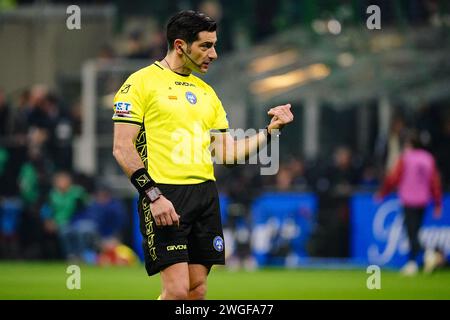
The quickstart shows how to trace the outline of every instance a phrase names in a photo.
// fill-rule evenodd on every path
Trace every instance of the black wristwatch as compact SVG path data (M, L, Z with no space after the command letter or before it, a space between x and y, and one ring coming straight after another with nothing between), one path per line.
M152 187L146 191L146 194L149 199L152 203L158 199L159 199L162 194L162 193L158 187Z

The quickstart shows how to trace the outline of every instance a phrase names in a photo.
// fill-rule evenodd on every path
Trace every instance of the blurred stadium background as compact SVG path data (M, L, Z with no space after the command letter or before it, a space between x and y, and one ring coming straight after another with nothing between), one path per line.
M218 59L205 77L221 98L233 128L264 128L267 122L266 109L277 104L291 102L296 117L294 123L283 131L280 147L280 169L275 176L260 176L260 165L244 165L230 169L216 166L227 245L227 265L211 275L209 299L400 299L405 298L450 299L450 273L445 267L430 276L419 275L412 279L400 278L398 270L406 261L408 246L399 214L399 204L395 194L381 204L373 202L373 194L401 151L406 129L416 128L424 145L435 156L441 175L444 194L443 217L434 221L429 209L419 236L423 247L439 249L450 258L450 3L444 0L376 1L338 0L271 0L95 1L34 1L0 0L0 153L0 299L116 298L154 299L159 289L159 277L151 278L146 286L144 268L139 262L142 255L135 211L135 192L112 156L112 97L130 73L164 57L166 49L164 28L167 17L182 9L196 9L206 12L218 21ZM65 288L66 267L72 263L82 265L82 291L70 291ZM382 290L368 291L366 267L374 263L382 268ZM381 8L381 30L369 30L366 25L368 6L374 4ZM81 8L81 29L68 30L66 8L73 3ZM56 210L59 218L51 219Z

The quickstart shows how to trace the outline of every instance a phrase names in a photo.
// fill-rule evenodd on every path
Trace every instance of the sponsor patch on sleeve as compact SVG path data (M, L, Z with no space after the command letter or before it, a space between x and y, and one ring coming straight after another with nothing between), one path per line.
M114 117L121 117L130 118L132 117L130 113L130 112L132 108L132 104L127 102L116 102L114 105L114 111L115 109Z

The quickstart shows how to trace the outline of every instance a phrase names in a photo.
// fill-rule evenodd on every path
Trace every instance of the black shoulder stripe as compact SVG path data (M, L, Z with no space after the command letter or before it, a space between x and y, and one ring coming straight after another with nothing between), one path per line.
M164 70L162 67L155 63L153 63L153 64L162 70Z
M142 124L141 122L130 120L117 119L113 119L114 122L123 123L128 123L137 125L141 126Z

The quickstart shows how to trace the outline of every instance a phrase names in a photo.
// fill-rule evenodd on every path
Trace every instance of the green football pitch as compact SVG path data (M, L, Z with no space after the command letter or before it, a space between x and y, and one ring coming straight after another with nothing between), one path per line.
M208 280L209 289L207 299L224 299L228 300L251 299L277 300L330 299L450 299L450 269L439 270L431 275L418 274L414 277L403 277L396 271L381 269L381 288L369 290L366 285L369 275L364 268L347 270L289 269L265 269L254 271L231 271L223 267L213 268ZM69 290L66 285L69 275L66 271L68 264L62 263L46 263L0 262L0 299L86 299L135 299L140 300L144 299L155 300L159 294L160 280L159 276L147 277L143 266L123 267L103 267L80 265L80 289Z

